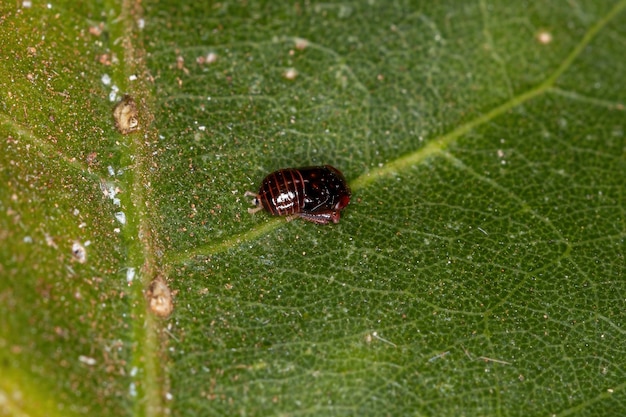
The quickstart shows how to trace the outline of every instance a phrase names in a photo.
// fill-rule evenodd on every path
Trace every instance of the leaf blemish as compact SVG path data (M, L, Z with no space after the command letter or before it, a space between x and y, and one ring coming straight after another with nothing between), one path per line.
M87 259L86 249L81 243L76 241L72 245L72 254L74 258L75 259L80 263L85 263Z
M78 361L89 366L94 366L97 362L95 358L89 357L84 355L80 355L78 359L80 360Z
M552 39L552 34L549 32L544 30L539 32L536 37L539 42L540 43L546 45L552 42L553 38Z
M129 285L132 284L133 281L135 276L136 271L134 267L128 267L126 271L126 280Z
M218 58L217 54L213 52L209 52L206 56L199 56L196 58L196 62L200 65L208 64L212 64L216 62Z
M103 183L105 182L101 183L101 189L103 193L104 196L112 200L113 204L118 207L122 206L121 205L121 202L119 198L115 196L122 191L116 185L112 183Z
M293 68L289 68L283 73L283 77L288 80L290 81L294 80L297 76L298 74L297 70Z
M305 49L309 46L309 41L305 39L301 38L296 38L295 41L295 47L296 49L301 51Z
M139 129L138 112L136 104L133 98L128 95L124 95L119 103L114 107L113 114L114 119L117 130L122 134L126 135Z
M162 277L159 276L153 280L147 292L148 301L150 310L156 315L164 318L170 315L174 308L171 291Z
M122 225L126 224L126 217L125 213L120 211L121 212L116 212L115 215L116 220L122 224Z

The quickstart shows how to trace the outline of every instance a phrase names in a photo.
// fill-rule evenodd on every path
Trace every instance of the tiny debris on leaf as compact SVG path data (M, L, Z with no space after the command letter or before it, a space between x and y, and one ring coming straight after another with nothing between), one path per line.
M77 241L72 244L72 254L75 260L76 260L80 263L85 263L87 259L87 255L85 247L79 242Z
M113 116L117 130L122 134L126 135L139 129L138 113L136 104L133 98L128 95L124 95L121 100L113 109Z
M89 357L84 355L80 355L78 359L79 359L80 362L85 364L91 366L95 365L97 362L95 358Z
M150 285L147 292L147 296L150 310L156 315L164 318L168 316L172 313L174 307L172 298L172 294L169 288L163 278L159 276L157 276Z

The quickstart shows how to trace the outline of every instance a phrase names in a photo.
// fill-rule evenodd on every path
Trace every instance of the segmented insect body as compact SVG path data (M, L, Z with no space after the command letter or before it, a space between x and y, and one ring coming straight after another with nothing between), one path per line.
M330 222L338 223L340 218L340 211L347 206L350 200L351 193L343 175L339 170L329 165L298 168L291 168L278 170L267 175L263 181L258 194L248 192L244 195L255 197L252 203L258 207L247 209L251 214L263 209L275 215L287 215L289 220L294 217L300 217L305 220L320 224L325 224Z

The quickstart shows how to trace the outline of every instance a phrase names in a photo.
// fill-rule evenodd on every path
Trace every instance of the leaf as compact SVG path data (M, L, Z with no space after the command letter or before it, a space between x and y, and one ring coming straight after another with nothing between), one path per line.
M0 67L0 176L0 408L2 415L524 415L621 415L626 409L624 373L625 121L624 50L626 2L443 3L413 2L294 3L250 2L37 3L26 1L3 6L0 21L4 58ZM354 195L339 224L326 226L249 213L244 191L255 191L266 174L278 168L330 163L344 171ZM112 112L125 93L123 117L139 125L121 133Z

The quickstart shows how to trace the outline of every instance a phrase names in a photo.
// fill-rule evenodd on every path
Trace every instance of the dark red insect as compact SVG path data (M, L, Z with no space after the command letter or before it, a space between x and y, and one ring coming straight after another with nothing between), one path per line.
M319 224L338 223L340 219L340 211L348 205L351 196L351 192L342 173L337 169L329 165L283 169L273 172L265 177L258 193L246 192L245 195L254 197L253 204L258 207L247 209L252 214L264 209L275 215L286 215L288 220L297 217Z

